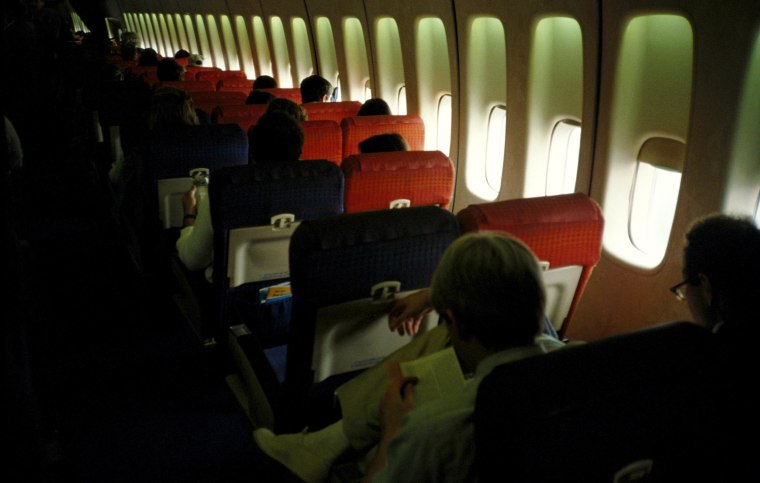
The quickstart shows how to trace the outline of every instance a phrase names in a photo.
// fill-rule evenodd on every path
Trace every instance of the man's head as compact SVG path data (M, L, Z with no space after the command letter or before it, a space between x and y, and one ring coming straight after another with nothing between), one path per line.
M306 121L308 117L304 108L295 102L287 98L275 98L268 103L267 110L266 112L281 111L289 115L299 122Z
M284 112L280 111L266 112L249 131L249 151L252 163L264 163L290 161L297 161L301 156L304 140L303 132L300 123Z
M173 58L163 58L157 63L156 74L159 80L163 82L170 81L183 81L185 78L185 68L181 65Z
M266 75L261 75L254 80L252 89L278 88L276 80L272 76Z
M328 80L318 75L312 75L301 80L300 88L302 100L302 104L314 102L325 102L329 100L333 87Z
M467 233L455 240L442 257L433 276L431 302L437 312L446 315L457 329L457 337L466 341L473 338L490 353L512 347L531 344L536 336L541 332L545 305L545 294L542 275L534 254L521 242L502 233L486 232Z
M358 144L360 152L364 154L369 153L401 151L409 151L409 146L405 139L399 133L388 133L371 136Z
M687 282L686 297L694 320L710 329L715 329L721 324L720 331L734 332L750 323L750 318L756 317L756 305L760 297L760 284L757 278L760 273L760 231L750 219L717 214L700 219L693 223L686 236L686 244L683 254L683 274Z

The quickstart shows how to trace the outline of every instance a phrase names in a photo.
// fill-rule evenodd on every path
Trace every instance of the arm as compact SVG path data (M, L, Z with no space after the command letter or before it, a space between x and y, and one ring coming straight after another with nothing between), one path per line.
M185 215L180 236L176 243L176 248L180 259L187 269L193 271L202 270L212 263L213 251L213 234L207 193L199 193L194 185L183 197L183 206Z
M381 399L380 407L381 417L381 437L375 455L362 479L362 483L371 482L374 476L387 465L387 454L390 443L402 427L404 417L414 408L415 404L413 394L414 384L417 378L411 377L405 377L401 375L399 363L390 361L385 365L390 381L388 389Z
M389 313L389 327L391 331L395 331L402 335L406 334L413 335L417 333L423 317L432 309L430 301L431 290L428 287L411 294L395 303Z

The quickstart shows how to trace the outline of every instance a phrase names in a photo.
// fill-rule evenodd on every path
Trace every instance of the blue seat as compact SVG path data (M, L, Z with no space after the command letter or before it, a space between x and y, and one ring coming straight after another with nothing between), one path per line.
M212 173L209 188L211 214L214 231L214 292L216 299L215 327L208 328L222 336L230 326L246 324L265 348L286 343L290 306L289 297L265 299L266 288L289 282L288 250L290 238L299 223L306 220L341 214L343 210L343 176L339 166L327 161L319 160L306 162L285 162L223 168Z

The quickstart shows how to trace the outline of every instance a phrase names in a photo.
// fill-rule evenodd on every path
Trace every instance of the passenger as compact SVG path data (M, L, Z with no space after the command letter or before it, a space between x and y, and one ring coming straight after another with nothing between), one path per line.
M159 60L158 54L154 49L150 48L145 48L140 52L138 60L138 66L157 66Z
M181 49L174 53L174 58L178 63L184 67L188 66L188 60L190 56L190 54L187 50L183 49Z
M359 143L359 149L361 154L381 152L402 151L409 151L409 146L405 139L399 133L389 133L372 136Z
M683 253L683 281L670 289L680 298L687 302L694 321L715 334L719 358L720 400L725 404L718 409L722 434L715 443L715 452L723 458L721 481L731 482L760 481L760 466L757 461L753 445L746 443L745 434L756 434L760 429L760 418L756 415L760 399L753 388L757 376L758 358L756 349L760 326L758 315L758 302L760 298L760 284L757 279L760 269L760 231L751 219L717 214L705 217L694 222L685 237L686 243Z
M305 121L309 118L306 111L302 106L287 98L276 98L269 102L267 109L267 112L280 111L287 113L299 122Z
M254 90L258 89L277 88L278 86L277 81L272 77L268 75L260 75L254 80L252 88Z
M359 110L357 114L359 116L384 115L392 115L389 105L381 98L373 98L365 101Z
M523 243L496 231L464 234L446 250L435 272L430 291L402 301L390 314L398 322L421 312L430 300L438 313L444 315L448 322L416 338L387 358L385 365L377 365L340 387L337 392L342 411L342 419L317 432L282 435L277 436L265 428L254 430L254 439L264 452L287 467L308 483L325 481L334 462L351 448L363 455L375 446L376 450L364 477L365 481L470 481L474 480L472 428L471 417L478 383L494 366L564 347L562 342L541 333L544 317L545 295L542 278L535 256ZM466 374L474 371L475 375L460 393L415 408L413 379L401 377L397 361L409 360L441 349L452 345Z
M206 190L199 192L194 184L182 199L184 212L183 226L176 247L179 258L185 267L192 272L204 270L206 281L213 282L212 262L213 258L213 231L208 198ZM287 114L281 112L265 113L249 132L251 163L264 163L297 161L300 157L303 146L303 134L300 124Z
M252 90L246 99L246 104L268 104L277 97L268 92L259 90Z
M303 79L300 84L300 88L302 100L302 104L305 104L315 102L328 102L332 93L333 87L331 83L326 79L318 75L312 75Z
M185 68L172 58L164 58L159 61L157 65L156 72L159 81L165 82L184 81L185 77Z
M122 60L127 61L134 61L138 59L138 55L137 44L133 42L129 41L122 42L120 49L120 53Z

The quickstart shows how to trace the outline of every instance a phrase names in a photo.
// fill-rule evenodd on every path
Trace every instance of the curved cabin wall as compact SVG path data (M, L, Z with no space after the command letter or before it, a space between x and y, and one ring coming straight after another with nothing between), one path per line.
M218 62L234 67L235 54L249 78L263 74L275 75L282 86L296 85L308 73L317 72L340 82L342 100L382 97L395 109L424 116L428 147L441 148L449 117L449 154L458 170L453 212L475 203L569 190L575 176L575 190L589 194L602 205L608 224L604 252L577 309L568 337L590 340L669 320L690 318L685 304L677 302L667 288L680 281L682 238L690 223L701 215L721 211L760 217L760 132L760 11L755 0L733 0L729 9L697 0L630 0L622 3L593 0L546 0L538 3L519 0L283 0L139 1L135 3L113 0L121 9L126 26L137 32L144 46L204 53L206 66ZM650 222L641 205L632 206L629 199L643 196L645 179L658 179L680 178L665 196L674 204L672 216L664 218L665 235L652 245L647 234L660 222ZM237 46L217 60L214 43ZM207 25L209 14L216 20L219 42ZM660 19L674 24L658 34L659 25ZM576 168L566 153L578 150ZM562 179L551 174L563 169ZM558 149L563 142L573 149Z
M688 21L692 32L693 58L688 115L683 133L685 150L680 186L670 234L661 262L652 268L606 250L588 285L569 335L573 338L590 340L670 320L690 318L687 305L676 300L667 288L681 281L681 259L683 236L694 219L711 213L723 211L747 215L755 212L753 196L731 198L735 187L744 186L739 191L760 191L757 148L758 128L747 124L760 116L758 103L742 97L754 88L745 83L752 69L753 49L760 24L760 10L752 0L734 2L725 17L709 3L683 0L660 2L634 0L627 2L605 2L602 21L604 28L598 132L595 154L595 170L591 191L592 197L601 201L607 220L620 213L627 214L627 199L616 199L607 181L612 177L620 184L626 176L613 172L616 153L623 149L619 144L625 137L614 134L620 119L613 114L615 76L622 35L628 21L642 15L679 15ZM629 188L636 170L629 169L627 174ZM732 173L748 174L749 179L740 181ZM641 142L650 134L661 135L660 131L640 134ZM754 135L742 134L754 130Z

